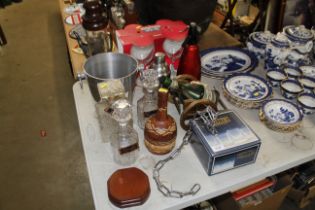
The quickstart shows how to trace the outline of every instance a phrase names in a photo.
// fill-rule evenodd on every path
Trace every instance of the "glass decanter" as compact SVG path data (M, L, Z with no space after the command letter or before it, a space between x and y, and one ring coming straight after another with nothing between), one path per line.
M114 161L121 165L129 165L135 162L138 156L139 151L138 136L137 132L133 128L129 123L132 118L132 109L130 103L125 99L118 99L113 105L113 110L112 117L117 121L118 125L118 131L113 133L110 138Z
M144 129L144 126L147 119L151 116L156 113L158 109L157 98L157 90L159 86L158 73L158 72L153 69L149 69L144 72L143 73L143 88L144 96L140 99L138 100L137 105L137 110L138 124L141 129Z

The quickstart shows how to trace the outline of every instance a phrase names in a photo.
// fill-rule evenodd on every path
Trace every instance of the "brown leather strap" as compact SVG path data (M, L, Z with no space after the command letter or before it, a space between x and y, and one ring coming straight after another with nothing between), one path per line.
M197 80L194 76L186 74L181 74L183 75L178 75L176 78L177 81L189 81L187 82L193 81L197 81Z
M189 126L185 121L191 118L195 115L196 111L199 111L204 109L208 106L210 106L216 111L217 111L217 107L214 103L207 99L202 99L198 100L194 100L189 103L186 99L185 103L187 101L187 104L184 105L186 105L183 112L180 117L180 123L181 127L185 130L189 130Z

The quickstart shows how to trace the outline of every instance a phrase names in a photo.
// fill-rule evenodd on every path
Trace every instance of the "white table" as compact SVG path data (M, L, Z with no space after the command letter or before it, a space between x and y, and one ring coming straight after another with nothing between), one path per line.
M147 151L143 143L143 131L138 128L134 119L134 126L139 135L140 151L140 156L134 166L138 167L144 171L150 179L151 194L148 200L141 206L131 208L129 209L154 210L160 209L167 210L180 209L210 198L235 190L253 183L262 179L306 162L315 159L315 145L304 149L295 146L292 142L296 133L302 132L308 140L314 141L315 137L315 116L305 117L303 121L302 126L299 130L289 134L278 133L271 130L261 123L258 116L258 110L245 110L239 109L227 102L222 95L222 99L229 108L236 111L250 126L262 140L262 145L256 161L256 163L238 168L212 176L207 175L190 145L186 146L178 158L168 163L161 171L161 178L167 186L177 190L188 190L196 182L201 184L202 188L195 196L189 196L181 199L169 198L164 197L158 190L152 177L152 167L144 168L143 160L152 158L156 161L166 157L153 155ZM95 109L95 103L89 91L86 81L82 90L78 82L74 84L73 89L78 118L89 177L96 209L101 210L118 209L109 202L107 194L107 180L113 172L122 167L114 163L111 154L111 149L109 143L103 143L100 132L99 121ZM219 90L223 81L212 80L204 77L203 81L208 83L212 87L214 84ZM168 104L169 112L179 123L179 117L174 105ZM177 146L181 143L184 132L180 127L178 122L178 129ZM139 88L136 88L136 92L134 98L134 102L138 99L141 94ZM273 97L279 97L279 91L277 88Z

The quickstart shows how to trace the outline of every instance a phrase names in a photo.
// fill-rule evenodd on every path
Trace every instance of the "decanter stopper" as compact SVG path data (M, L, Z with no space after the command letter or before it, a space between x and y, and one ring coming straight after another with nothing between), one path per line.
M127 100L125 99L119 99L111 106L113 106L113 110L112 117L119 123L127 123L132 117L132 110L131 106Z

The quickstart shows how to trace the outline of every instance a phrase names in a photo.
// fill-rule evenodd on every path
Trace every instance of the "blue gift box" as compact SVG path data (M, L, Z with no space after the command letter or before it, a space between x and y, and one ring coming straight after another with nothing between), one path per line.
M208 175L212 175L255 162L258 154L261 143L260 139L236 113L232 111L225 111L218 114L215 128L217 132L214 134L207 128L201 119L195 119L190 122L193 133L191 137L191 145L192 147L206 171Z

